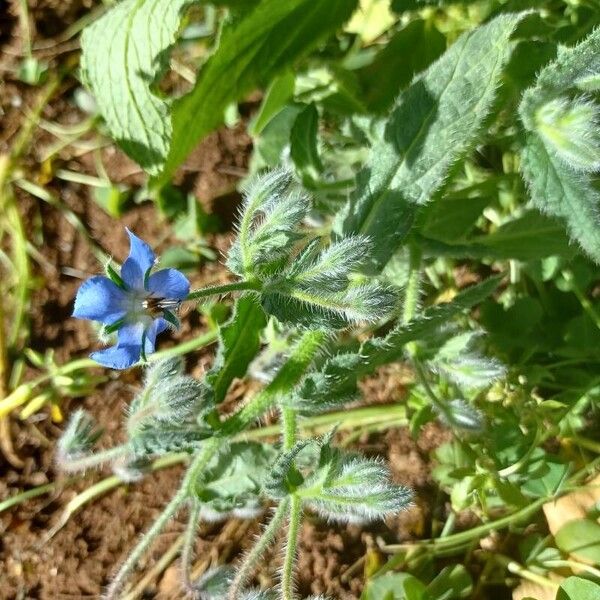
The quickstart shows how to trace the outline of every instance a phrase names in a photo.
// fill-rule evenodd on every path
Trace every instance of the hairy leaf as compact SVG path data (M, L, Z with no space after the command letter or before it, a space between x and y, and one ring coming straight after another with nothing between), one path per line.
M224 109L231 102L243 96L259 85L267 83L278 73L304 56L348 19L356 5L356 0L263 0L232 26L223 32L218 48L205 64L191 93L176 101L173 108L173 136L162 178L166 178L182 162L193 147L201 138L222 122Z
M510 37L523 14L502 15L473 31L463 34L448 51L419 77L401 94L387 123L379 127L367 166L358 176L358 186L346 210L338 216L337 230L346 234L360 234L368 236L375 244L369 265L376 270L381 269L410 230L419 206L427 203L444 182L451 167L474 146L492 106L504 67L511 53Z
M260 347L260 334L266 323L265 313L252 297L241 297L236 302L233 317L219 329L220 342L219 349L214 364L205 376L205 383L212 390L214 404L222 403L230 385L234 378L244 376L250 363L256 355Z
M209 520L222 520L230 516L249 517L254 515L261 507L260 495L262 481L268 472L275 452L271 446L252 442L236 442L227 447L214 457L202 472L195 484L196 495L202 506L202 518Z
M528 183L532 202L538 209L547 214L564 218L567 222L570 233L587 253L598 262L600 262L600 215L598 211L600 204L600 195L588 175L576 172L548 149L540 137L530 133L527 138L527 144L523 151L521 168L524 176Z
M479 336L478 332L466 332L453 337L446 341L432 360L432 368L443 373L458 385L470 390L482 389L491 385L506 374L506 369L502 363L496 359L484 356L475 348L475 342Z
M158 94L154 87L168 65L168 49L175 42L183 10L190 0L124 0L113 7L103 16L85 29L82 38L82 74L86 84L94 94L99 109L114 139L128 155L138 162L151 175L158 174L171 144L172 130L170 114L171 102Z
M379 461L341 452L326 443L322 445L318 468L303 483L296 492L311 507L330 519L345 522L363 522L378 519L407 508L412 500L412 492L407 488L390 483L390 473L386 466Z
M297 230L297 226L308 210L308 198L292 181L291 174L283 169L277 169L252 179L244 188L244 201L239 222L237 227L238 235L228 254L227 265L235 273L241 276L260 278L277 266L277 262L288 257L292 243L301 237Z
M441 411L439 416L443 422L450 427L472 432L479 433L484 429L485 422L485 418L481 411L480 411L464 400L460 399L455 399L446 404L443 411Z
M525 92L518 111L527 131L521 169L530 191L532 202L536 208L547 214L565 219L570 233L590 257L600 263L600 214L598 210L600 196L594 185L590 172L599 168L600 150L597 129L597 106L588 100L577 98L571 100L567 97L581 90L581 84L600 74L600 30L596 29L582 42L572 48L560 47L556 60L541 70L535 85Z
M394 291L375 282L358 285L351 285L345 290L338 292L317 288L307 289L302 286L297 286L291 281L281 278L269 283L262 292L262 305L266 312L273 315L281 321L295 325L313 328L339 329L353 323L373 322L383 317L390 312L394 305L396 296Z
M97 427L92 417L85 411L78 409L71 416L68 424L61 436L58 442L57 449L57 459L59 464L66 465L69 461L85 455L91 452L95 443L102 434L102 430Z
M323 166L319 154L317 137L318 135L318 125L319 115L315 104L313 103L304 108L298 115L291 130L290 145L290 154L296 168L301 175L309 182L318 179L319 175L323 170Z
M381 366L403 358L406 344L417 340L421 340L437 332L440 326L445 325L453 318L464 311L480 303L497 289L499 278L491 278L460 293L450 302L426 309L421 316L404 325L397 326L385 338L372 338L364 342L357 353L339 353L327 359L319 369L307 375L295 394L287 398L286 403L305 413L319 413L341 405L353 398L357 393L357 380L371 373Z

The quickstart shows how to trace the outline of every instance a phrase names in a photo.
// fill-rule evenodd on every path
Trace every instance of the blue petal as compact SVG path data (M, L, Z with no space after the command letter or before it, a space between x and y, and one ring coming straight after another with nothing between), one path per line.
M183 300L189 294L190 288L189 280L178 270L169 268L161 270L153 274L148 278L147 287L148 291L159 297L169 299Z
M156 336L167 329L168 325L167 321L164 318L160 317L153 321L151 325L146 329L145 334L145 353L147 357L155 351Z
M125 294L116 284L109 279L103 276L96 276L89 279L82 284L77 293L74 306L73 316L77 318L99 321L105 324L110 324L121 318L126 314L125 305Z
M154 264L156 257L150 246L127 229L130 240L130 254L123 264L121 270L121 276L126 285L131 289L144 290L144 279L147 272Z
M144 331L144 323L136 322L138 323L128 324L119 329L118 334L118 341L117 345L100 351L95 352L90 355L93 360L104 366L115 369L125 369L134 365L140 360L141 354L142 339Z

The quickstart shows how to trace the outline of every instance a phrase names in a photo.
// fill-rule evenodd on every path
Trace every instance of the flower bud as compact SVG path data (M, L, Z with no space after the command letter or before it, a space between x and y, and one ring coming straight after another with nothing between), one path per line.
M581 98L570 100L558 98L548 102L539 108L535 114L536 128L541 136L560 158L574 169L586 172L597 171L600 167L600 136L598 132L598 122L599 108L592 100Z

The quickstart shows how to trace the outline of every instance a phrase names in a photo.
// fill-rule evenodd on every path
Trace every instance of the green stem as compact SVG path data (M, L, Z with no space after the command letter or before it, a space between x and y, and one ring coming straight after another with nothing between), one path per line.
M327 432L332 426L337 425L339 430L352 430L355 426L374 425L404 426L408 424L406 413L406 406L399 404L364 407L334 412L302 419L298 423L298 429L305 434ZM242 432L238 436L243 439L263 439L267 437L277 435L281 430L280 424L262 427Z
M149 356L147 360L151 363L161 359L183 355L214 343L218 337L218 330L211 330L191 340L157 352ZM101 367L98 363L89 358L79 358L56 368L30 381L29 385L35 387L57 376L64 376L80 370L97 367Z
M435 393L431 387L424 369L419 360L413 357L413 364L419 383L421 384L432 404L441 415L445 417L446 421L451 425L452 421L450 412L448 408L445 404Z
M221 431L223 435L233 435L243 430L259 418L275 404L282 394L288 393L300 380L310 365L326 337L326 332L314 330L305 332L294 349L291 355L278 372L274 379L245 406L241 410L225 420L222 424Z
M239 281L230 283L212 286L192 291L187 296L184 301L196 300L207 297L220 295L236 291L250 291L248 290L256 291L260 290L260 285L258 282L246 281Z
M550 588L554 590L558 589L558 583L554 582L543 576L535 573L527 569L515 561L506 556L499 554L493 554L492 559L506 568L510 572L522 578L533 582L543 587Z
M359 408L320 415L300 420L298 427L303 436L327 431L334 425L339 425L338 430L352 430L355 425L368 423L379 424L383 427L404 426L408 424L405 406L396 404ZM57 487L56 483L50 483L12 496L0 503L0 513L29 499L54 491ZM281 429L280 424L251 430L238 434L235 439L242 439L246 440L261 439L279 434ZM167 455L153 463L152 470L154 471L184 462L188 456L186 453L175 453ZM124 482L115 476L111 476L99 482L103 487L108 480L108 489L116 487ZM61 484L65 486L82 479L81 477L74 477ZM92 497L101 494L94 491Z
M217 437L207 441L192 460L178 491L147 532L141 539L120 568L107 590L106 595L107 600L115 599L124 582L134 568L141 557L152 542L188 499L194 496L194 484L199 474L211 459L220 446L220 441Z
M194 583L191 576L191 570L193 558L194 546L198 524L200 518L201 506L200 502L196 499L190 499L189 516L184 538L181 556L181 567L184 585L189 594L193 597L194 591Z
M144 595L147 590L169 566L174 560L179 553L183 544L183 535L180 535L165 553L160 558L133 587L126 590L124 595L120 600L136 600Z
M382 549L387 552L395 552L412 548L422 547L431 548L448 547L470 542L484 537L492 531L502 529L514 524L524 521L537 512L550 498L540 498L531 504L514 513L471 529L441 538L430 539L408 544L395 544L382 546Z
M33 488L10 497L1 502L0 503L0 513L12 507L28 500L44 494L52 492L56 489L57 485L53 482ZM74 478L68 481L70 482L78 480L78 478Z
M283 440L283 450L289 450L294 446L296 439L296 414L293 408L283 407L282 410Z
M67 473L73 473L79 471L83 471L90 468L98 467L114 459L125 455L130 452L130 448L126 445L121 445L76 459L59 458L58 462L61 470Z
M562 274L566 281L571 284L573 293L575 294L584 310L599 329L600 329L600 316L595 307L578 284L573 274L570 270L564 270Z
M402 314L402 323L407 324L415 317L419 303L421 276L421 249L414 244L409 247L409 273L405 291L404 302Z
M292 494L289 501L289 522L288 533L283 566L282 571L281 592L283 600L294 600L294 569L297 550L298 538L302 515L302 500L300 496L296 494ZM292 448L296 442L297 426L296 411L292 408L283 406L281 413L281 423L283 439L283 449L288 450ZM296 470L295 465L291 464L291 470Z
M157 352L149 356L149 362L154 362L161 359L184 355L190 352L207 346L215 342L218 337L218 331L214 329L186 342L181 343L175 346Z
M241 593L244 585L250 576L253 569L266 550L272 543L282 526L288 510L289 500L285 497L275 511L271 519L258 540L247 555L240 566L234 579L229 589L228 600L237 600Z
M298 496L294 494L290 496L289 513L288 535L284 558L284 563L282 569L281 594L282 600L294 600L294 569L297 550L299 532L302 514L302 499Z
M147 532L143 535L141 539L122 565L108 587L104 597L108 600L117 599L117 595L126 579L133 570L141 557L149 546L178 511L186 498L181 489L172 499Z

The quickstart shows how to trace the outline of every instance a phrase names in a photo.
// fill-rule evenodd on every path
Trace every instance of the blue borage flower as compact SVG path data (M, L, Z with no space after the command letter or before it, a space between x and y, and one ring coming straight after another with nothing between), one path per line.
M127 229L130 240L130 254L123 264L119 275L109 264L107 270L109 277L97 276L90 278L79 288L75 301L73 317L98 321L104 325L106 333L118 332L117 345L91 354L92 359L105 366L116 369L127 369L154 351L156 336L167 328L169 323L178 327L178 320L172 311L189 295L190 283L182 273L174 269L164 269L151 274L156 258L150 246Z

